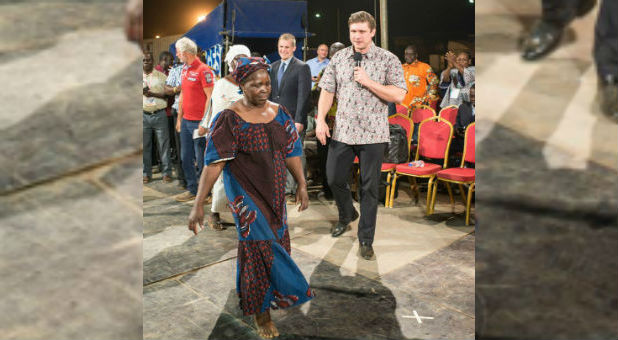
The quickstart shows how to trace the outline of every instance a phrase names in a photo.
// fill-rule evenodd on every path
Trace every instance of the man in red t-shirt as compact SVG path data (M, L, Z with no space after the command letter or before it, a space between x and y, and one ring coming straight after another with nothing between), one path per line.
M215 80L214 74L210 68L199 60L197 56L197 45L191 40L184 36L175 43L177 55L184 64L181 77L181 93L179 98L178 115L176 123L176 129L180 134L182 168L184 172L188 192L176 196L176 200L182 202L193 200L197 193L198 183L204 163L205 137L193 139L194 131L197 130L205 112L212 93Z

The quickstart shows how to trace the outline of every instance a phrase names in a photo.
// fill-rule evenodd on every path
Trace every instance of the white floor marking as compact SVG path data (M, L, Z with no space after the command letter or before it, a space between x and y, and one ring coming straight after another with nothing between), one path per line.
M415 314L411 316L407 315L403 315L402 318L416 319L419 324L423 323L422 322L422 319L434 319L433 317L419 316L416 310L413 310L413 314Z

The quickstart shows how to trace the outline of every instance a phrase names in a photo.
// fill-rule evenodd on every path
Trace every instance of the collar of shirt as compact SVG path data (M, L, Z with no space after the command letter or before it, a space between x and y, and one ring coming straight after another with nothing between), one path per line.
M169 70L164 70L162 66L160 65L158 65L154 68L157 70L166 75L170 74L169 73Z
M374 59L377 53L377 48L373 42L371 42L371 44L367 52L368 53L362 54L363 57L367 59ZM349 46L350 50L348 58L349 58L353 59L355 51L354 50L353 46Z
M293 57L291 57L285 61L281 60L281 65L280 67L285 64L286 70L289 65Z
M325 58L324 60L320 62L318 58L319 57L316 57L312 59L312 61L319 65L320 64L324 64L329 62L330 60L329 58Z
M201 62L198 57L196 57L193 62L189 65L188 64L188 68L193 68L198 67L201 63Z

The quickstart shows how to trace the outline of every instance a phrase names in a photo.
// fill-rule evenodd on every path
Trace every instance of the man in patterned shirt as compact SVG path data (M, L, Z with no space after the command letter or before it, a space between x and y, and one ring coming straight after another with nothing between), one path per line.
M431 66L418 60L417 48L413 45L410 45L405 48L404 54L405 64L403 65L404 75L407 85L408 92L401 104L409 108L421 105L429 105L430 103L438 100L437 91L439 81Z
M333 238L339 236L350 228L349 224L360 216L353 206L352 199L347 181L355 156L359 158L361 174L361 212L358 230L361 256L368 260L373 258L374 253L372 245L374 239L378 200L378 186L382 161L386 145L389 141L388 102L402 102L407 91L401 63L395 55L374 45L372 39L375 35L376 24L374 18L367 12L362 11L351 14L348 22L351 46L338 52L326 68L319 84L322 89L318 104L318 117L316 123L316 136L322 144L326 144L326 138L331 136L325 119L336 93L338 102L337 110L331 143L329 147L327 165L327 174L328 182L336 201L340 219L332 231ZM360 57L360 61L354 60L355 53Z

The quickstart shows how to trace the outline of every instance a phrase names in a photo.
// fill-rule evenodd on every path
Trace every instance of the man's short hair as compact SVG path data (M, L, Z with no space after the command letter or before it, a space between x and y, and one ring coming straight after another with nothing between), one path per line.
M167 56L171 57L173 61L174 58L171 52L167 51L162 51L159 55L159 62L161 61Z
M325 46L328 50L329 46L325 43L322 43L317 46L318 50L321 46Z
M418 49L416 45L414 44L410 44L406 46L404 50L404 51L409 48L411 48L416 52L418 53Z
M292 34L288 33L281 34L278 41L284 40L291 41L293 46L296 46L296 40L294 36Z
M186 37L181 37L175 44L176 49L180 52L186 52L195 55L197 54L197 46L194 41Z
M354 23L360 23L364 22L368 23L370 30L375 30L376 28L376 22L373 16L369 13L365 11L357 11L359 12L352 13L348 21L349 26Z

